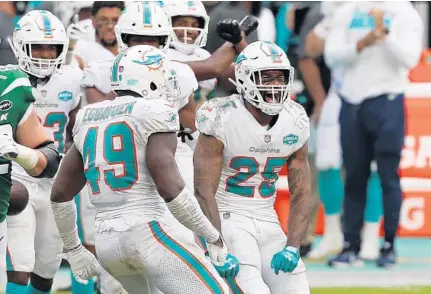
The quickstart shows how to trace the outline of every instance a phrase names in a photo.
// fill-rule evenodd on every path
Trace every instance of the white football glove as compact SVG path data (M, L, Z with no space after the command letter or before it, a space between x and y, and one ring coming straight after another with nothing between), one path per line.
M60 254L59 257L66 259L69 263L71 267L74 276L77 281L83 284L88 284L88 280L93 277L101 274L101 265L93 254L80 244L77 248L71 250Z
M27 170L31 170L37 165L39 158L37 151L19 144L14 140L12 133L12 127L9 125L2 125L0 128L0 155L6 159L16 162L20 165Z
M86 38L87 28L83 25L78 23L79 16L76 14L72 22L67 28L67 35L69 38L69 39L77 41L77 40Z
M17 157L18 155L18 149L17 145L18 145L14 140L12 136L12 134L6 133L2 133L4 134L0 134L0 155L9 160L13 160L12 159Z
M207 247L208 253L212 263L217 266L221 266L225 264L228 252L227 247L223 240L223 247L216 245L207 242Z
M240 270L240 264L237 258L229 253L226 245L222 238L223 246L221 247L207 242L207 247L208 253L212 263L219 274L223 278L235 278Z

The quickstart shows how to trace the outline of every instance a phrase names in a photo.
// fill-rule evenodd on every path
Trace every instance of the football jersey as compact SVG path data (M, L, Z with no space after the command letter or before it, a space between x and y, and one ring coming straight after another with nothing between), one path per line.
M36 99L34 103L34 108L42 124L48 133L54 140L55 146L61 154L65 152L66 131L69 121L69 113L78 106L81 98L81 90L78 82L82 79L82 70L77 67L66 65L61 70L55 73L45 85L39 84L32 89L33 94ZM29 176L23 168L17 164L13 163L12 175L20 178L20 180L31 182L36 182L45 181L51 183L53 179L39 179Z
M195 49L192 53L188 55L176 50L172 48L169 48L166 53L170 60L179 61L179 62L196 61L203 60L210 57L210 53L203 49L199 48ZM193 152L189 146L185 143L183 143L181 138L178 138L178 142L176 156L189 156L192 161ZM217 80L215 78L210 80L202 81L198 82L199 87L195 90L196 94L202 90L209 92L213 90L216 84Z
M200 48L196 48L191 54L186 54L176 50L173 48L169 48L167 51L167 55L170 60L182 62L195 61L199 61L204 60L210 57L211 55L209 52L204 49ZM204 90L208 92L208 93L212 91L215 87L217 83L217 79L214 79L216 78L208 80L202 81L198 81L199 87L197 91Z
M0 134L8 134L12 133L14 140L17 140L16 135L17 128L25 122L30 115L33 108L32 104L35 100L27 74L22 71L15 65L0 66ZM0 222L3 222L6 217L9 205L9 200L11 189L11 162L0 155Z
M111 59L109 60L95 62L87 66L84 70L84 75L80 85L84 88L94 87L104 94L108 94L111 90L110 79L111 67L115 59ZM179 89L180 89L179 106L179 110L188 103L190 95L198 88L197 81L193 72L188 65L177 62L170 62L177 73Z
M125 96L88 105L79 111L77 117L73 132L75 145L81 154L91 202L95 205L97 213L96 219L105 221L105 225L109 225L109 219L134 219L140 222L146 222L150 220L159 220L167 211L167 207L164 201L159 195L146 166L145 156L148 139L151 134L163 132L175 132L179 130L179 121L177 109L166 101L162 99L147 99ZM120 226L122 222L112 221L111 226Z
M214 137L224 143L223 164L220 182L216 195L219 211L233 212L271 222L278 222L278 218L274 208L274 204L276 196L276 184L281 170L289 156L304 145L308 140L310 133L308 118L303 107L291 100L286 102L283 109L279 114L276 123L269 129L260 125L245 107L243 99L236 95L223 98L216 98L206 102L199 109L196 116L196 125L200 132Z
M99 43L94 41L90 41L81 39L76 44L74 50L74 54L82 58L85 65L86 66L93 62L101 61L106 60L112 60L116 57L113 53L104 47Z

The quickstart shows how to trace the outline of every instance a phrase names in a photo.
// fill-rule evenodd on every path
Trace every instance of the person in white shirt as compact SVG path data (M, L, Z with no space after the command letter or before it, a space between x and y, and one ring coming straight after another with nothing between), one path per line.
M330 266L336 267L362 263L358 256L361 238L360 234L363 223L367 182L370 172L370 162L375 159L383 190L383 203L385 240L376 263L381 267L390 267L396 264L396 256L394 245L399 219L402 196L398 170L405 133L404 93L408 80L407 73L418 61L422 48L422 39L423 25L419 15L410 2L351 2L335 12L332 29L326 41L324 56L329 67L333 69L344 67L344 77L339 92L342 101L340 117L342 156L345 169L344 233L345 244L341 253L328 261Z
M341 215L344 191L341 168L342 169L340 133L340 127L338 119L341 106L341 100L338 93L344 74L344 70L341 66L331 70L331 86L317 114L316 145L316 166L319 170L318 175L319 195L325 211L325 226L323 240L306 256L311 259L320 259L331 253L338 253L343 247L343 236L341 222ZM367 198L364 216L364 226L362 234L360 257L366 260L376 260L379 255L379 236L380 228L379 223L382 213L382 194L379 176L378 176L375 161L371 165L371 174L368 181L367 190ZM319 14L315 16L317 23L307 35L305 45L305 55L309 58L319 58L323 53L325 41L332 27L334 12L347 2L324 2L317 7ZM309 81L317 85L315 79Z

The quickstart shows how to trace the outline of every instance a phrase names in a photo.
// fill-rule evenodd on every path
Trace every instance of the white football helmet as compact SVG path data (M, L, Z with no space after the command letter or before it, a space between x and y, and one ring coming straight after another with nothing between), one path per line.
M120 50L123 50L128 47L126 40L128 35L155 36L161 36L161 46L158 48L163 50L169 47L171 40L171 34L172 28L170 20L158 2L137 2L127 6L122 13L115 28L115 33Z
M129 48L121 52L116 58L111 68L111 90L116 91L121 90L132 91L147 99L166 99L177 105L179 91L176 72L172 67L171 63L163 51L152 46L144 45L137 45Z
M237 58L235 64L235 84L238 92L249 102L255 107L259 109L266 114L271 115L276 115L283 109L283 105L286 100L290 99L290 95L292 91L294 73L294 69L291 64L284 51L274 43L270 42L257 41L250 44L243 50ZM278 70L283 71L285 79L282 85L261 84L263 71Z
M209 21L210 19L205 8L205 7L201 1L186 1L180 0L178 1L171 1L165 3L164 8L168 16L170 17L171 23L173 26L173 18L180 16L192 16L197 18L199 22L199 28L185 27L173 27L172 40L172 46L177 50L185 54L191 54L195 48L200 47L204 47L207 41ZM200 32L198 36L195 40L193 44L187 43L187 31L195 31ZM175 30L184 30L184 39L180 40L176 34Z
M13 34L12 41L9 38L9 42L17 60L20 68L24 71L34 76L41 78L51 76L55 71L60 69L65 62L69 44L69 40L64 27L61 21L49 11L41 10L33 10L24 15L18 22L15 27ZM41 45L39 44L57 45L57 58L53 59L46 59L36 58L32 56L32 45Z

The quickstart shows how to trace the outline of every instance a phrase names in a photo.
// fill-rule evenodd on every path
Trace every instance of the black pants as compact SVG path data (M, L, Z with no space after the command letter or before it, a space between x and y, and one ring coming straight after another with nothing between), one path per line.
M404 144L405 126L404 95L389 94L371 98L358 105L350 104L343 99L340 115L341 139L344 166L346 174L345 179L344 222L344 235L345 241L358 250L360 246L360 234L363 224L363 220L366 198L367 183L370 172L370 166L372 159L376 161L383 191L383 203L385 240L393 241L398 227L402 200L402 194L398 170L402 148Z

